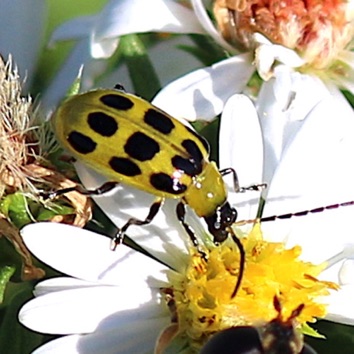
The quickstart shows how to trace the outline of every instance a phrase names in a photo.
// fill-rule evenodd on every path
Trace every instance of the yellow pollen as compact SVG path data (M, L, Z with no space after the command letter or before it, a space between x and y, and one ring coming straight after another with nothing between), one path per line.
M256 225L248 236L241 239L246 253L245 271L240 289L234 298L230 298L238 278L239 262L239 251L231 239L219 246L213 246L209 248L207 253L208 261L204 260L195 250L191 249L190 263L186 270L185 274L170 279L171 285L169 292L174 301L174 314L178 324L178 335L187 340L189 345L197 352L209 338L213 334L227 328L243 325L258 325L273 319L278 315L273 304L274 295L278 297L282 305L282 316L288 319L294 309L303 303L304 309L296 319L299 327L306 322L315 322L316 318L323 317L326 313L325 306L316 302L317 297L329 294L329 290L338 288L334 283L319 281L316 277L323 271L323 266L318 266L300 260L301 248L297 246L290 249L285 249L284 244L267 242L263 240L259 225Z

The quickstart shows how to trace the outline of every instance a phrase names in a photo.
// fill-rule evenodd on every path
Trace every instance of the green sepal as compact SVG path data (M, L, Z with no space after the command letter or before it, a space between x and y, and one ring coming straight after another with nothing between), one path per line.
M77 75L75 79L69 88L66 94L66 97L69 97L75 95L79 93L81 88L82 74L83 70L83 66L81 66Z
M197 34L188 35L192 41L197 45L195 46L180 45L177 47L193 55L206 66L210 66L215 63L227 58L227 54L224 49L215 42L214 39L209 36Z
M301 327L301 331L304 335L314 337L314 338L325 339L326 337L308 324L309 323L304 323Z

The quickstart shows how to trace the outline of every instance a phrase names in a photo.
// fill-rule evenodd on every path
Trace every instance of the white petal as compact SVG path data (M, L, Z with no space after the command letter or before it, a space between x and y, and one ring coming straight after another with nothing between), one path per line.
M85 16L69 21L57 29L53 34L51 41L52 43L59 40L86 38L91 40L91 48L90 52L93 58L107 58L111 56L117 48L118 42L118 37L132 33L155 32L188 33L197 33L204 34L205 32L192 11L184 6L169 0L165 1L161 0L151 0L147 2L139 0L111 0L99 14L95 16Z
M263 80L269 80L273 75L272 69L274 64L276 61L285 64L287 67L292 68L300 67L305 63L303 59L293 50L280 45L276 45L272 43L265 37L259 33L255 33L253 36L255 42L259 42L259 46L256 49L255 57L255 61L257 68L259 74Z
M338 91L331 91L332 95L323 98L313 109L306 118L302 126L284 152L270 185L264 212L265 216L299 211L354 200L354 170L350 164L354 151L354 114L351 107ZM294 218L287 221L279 221L268 226L271 239L282 239L287 238L289 245L300 244L303 248L305 258L315 262L321 262L342 251L344 245L352 242L352 236L350 232L353 207L343 207L324 212L316 215Z
M125 35L130 33L153 32L192 33L197 33L204 34L205 32L190 9L171 0L151 0L147 1L135 0L111 0L99 15L97 19L96 26L94 30L95 36L94 41L99 42L104 39Z
M119 44L119 38L110 38L106 39L106 38L99 41L92 40L91 47L91 54L92 58L97 59L106 59L111 57L115 52Z
M188 36L175 36L177 37L172 37L167 40L159 41L154 45L149 48L149 57L155 68L162 86L189 71L195 70L201 66L201 62L192 54L181 49L181 47L188 47L195 45ZM131 79L126 65L123 63L114 71L109 73L102 79L98 82L97 87L114 87L117 83L117 77L122 85L123 84L127 92L134 92L133 87L130 83ZM160 54L164 52L164 56Z
M37 331L52 334L71 334L88 333L102 329L114 327L118 327L127 322L139 319L155 318L168 315L168 308L160 303L161 297L158 291L153 291L147 287L134 287L127 283L127 287L99 286L95 287L74 289L50 293L46 295L35 298L25 304L21 309L19 314L19 318L22 323L29 328Z
M263 146L261 132L257 112L251 100L245 95L238 94L231 97L226 104L221 118L219 142L219 159L221 168L225 168L230 167L234 168L238 176L240 186L244 187L262 182L263 154ZM252 192L248 191L244 193L229 193L228 201L233 205L237 207L238 215L238 220L243 220L253 218L256 214L259 202L260 192ZM229 186L229 190L233 191L233 182L232 175L224 177Z
M27 246L38 258L52 267L66 274L82 279L90 281L97 281L103 284L122 284L139 282L154 278L153 283L156 284L166 281L164 273L166 267L150 258L121 244L114 252L110 250L110 239L94 233L78 228L62 224L48 223L35 223L27 226L20 231Z
M118 329L114 328L109 331L98 331L92 334L79 336L77 335L63 337L50 342L37 349L33 354L86 354L95 354L99 353L110 354L127 354L136 353L147 354L153 352L155 342L158 335L163 328L168 325L169 319L165 318L142 320L129 323Z
M306 75L293 72L285 66L281 66L276 69L275 78L263 84L257 100L256 105L260 120L264 140L265 160L263 179L269 183L272 179L275 170L284 153L304 123L304 120L320 101L324 100L330 95L322 82L316 78ZM319 131L315 133L318 135Z
M131 226L128 230L127 234L142 247L162 261L178 271L181 265L185 264L185 258L187 253L186 246L188 239L185 231L181 226L177 219L175 210L176 204L176 200L167 200L161 210L149 225L141 226ZM114 192L94 198L97 203L113 222L120 228L132 217L141 219L145 219L155 198L154 196L131 187L122 184L116 188ZM79 174L80 178L86 187L91 189L101 185L107 180L97 173L85 167L77 162L76 167Z
M164 87L153 100L153 103L173 116L185 118L192 121L197 119L204 120L211 120L223 110L225 102L235 93L243 91L254 70L251 64L251 57L249 53L244 54L221 61L209 67L198 70L186 75Z
M82 81L81 82L83 91L89 87L92 87L92 80L96 77L92 74L98 75L103 71L105 63L93 60L92 59L89 46L89 39L85 38L76 45L69 57L65 62L52 82L41 98L41 106L47 112L54 109L58 104L61 99L65 96L69 88L77 76L81 67L84 66Z
M260 182L262 177L263 155L263 147L261 131L257 112L252 102L247 96L240 94L236 94L229 99L226 104L221 118L219 142L219 159L221 168L233 167L237 172L241 186L249 185Z
M114 37L132 33L160 31L162 32L183 33L194 33L205 34L205 32L192 11L186 7L172 0L149 0L149 2L138 0L111 0L106 6L100 14L95 30L96 39Z
M202 0L191 0L191 2L195 12L195 14L203 27L206 31L219 45L227 50L231 53L232 53L236 52L235 48L225 41L221 35L217 30L215 26L211 20L207 12L204 4Z
M349 260L344 261L339 271L339 276L340 284L343 285L354 285L354 261L353 259L349 259Z
M325 319L343 324L354 325L354 308L352 304L354 296L354 286L350 285L351 286L347 285L342 287L338 292L333 292L330 296L325 298L324 301L328 303L328 308L327 306L328 314Z
M93 287L97 287L99 284L75 278L67 277L56 277L54 278L47 279L38 283L35 287L34 291L34 295L37 297L48 294L49 293L66 290L84 288Z
M49 46L53 46L57 41L61 41L75 39L81 39L89 36L89 31L92 30L94 24L96 20L96 16L82 16L69 21L63 24L56 28L51 37L50 41Z

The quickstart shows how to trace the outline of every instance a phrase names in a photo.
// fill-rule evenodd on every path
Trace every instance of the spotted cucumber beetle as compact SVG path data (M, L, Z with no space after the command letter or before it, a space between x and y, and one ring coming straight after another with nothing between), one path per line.
M204 219L216 243L222 243L230 234L240 250L240 264L238 280L232 297L236 294L243 275L245 257L242 245L230 227L236 220L237 212L227 201L227 188L222 176L232 174L236 191L263 189L263 184L240 189L236 171L230 168L219 171L215 163L209 160L209 146L206 140L190 128L148 102L134 95L126 93L120 86L110 90L99 89L76 95L66 99L54 114L52 121L57 138L64 148L76 158L95 170L103 174L110 180L98 189L88 191L79 186L54 192L50 197L76 190L85 194L96 195L109 191L121 182L156 196L156 200L151 206L147 216L144 220L130 218L114 238L114 248L121 243L128 228L132 225L145 225L151 223L166 198L179 199L176 210L177 218L181 223L195 246L203 253L198 247L198 241L192 229L185 221L186 205L192 208L197 216Z
M281 305L279 300L275 295L274 300L274 307L278 313L277 317L268 323L260 327L244 326L231 327L214 335L201 350L201 354L219 353L226 354L316 354L315 350L304 342L301 334L296 331L295 326L296 316L297 318L305 306L301 303L292 313L288 319L283 320L281 313Z

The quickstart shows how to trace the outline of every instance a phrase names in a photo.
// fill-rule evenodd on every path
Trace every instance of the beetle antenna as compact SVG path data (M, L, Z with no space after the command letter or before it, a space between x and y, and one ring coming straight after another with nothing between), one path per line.
M252 224L258 222L267 222L286 219L289 219L293 217L297 217L304 216L310 214L314 214L326 211L328 210L337 209L341 207L352 206L354 205L354 201L349 201L347 202L333 204L317 208L301 211L297 212L271 216L258 218L253 219L243 220L236 222L235 223L236 226L240 226L248 224Z
M239 250L240 254L239 271L237 281L234 289L232 295L231 293L231 298L235 297L241 285L241 284L243 277L245 266L245 251L243 245L240 240L235 234L231 228L230 227L229 231L233 240L236 244Z

